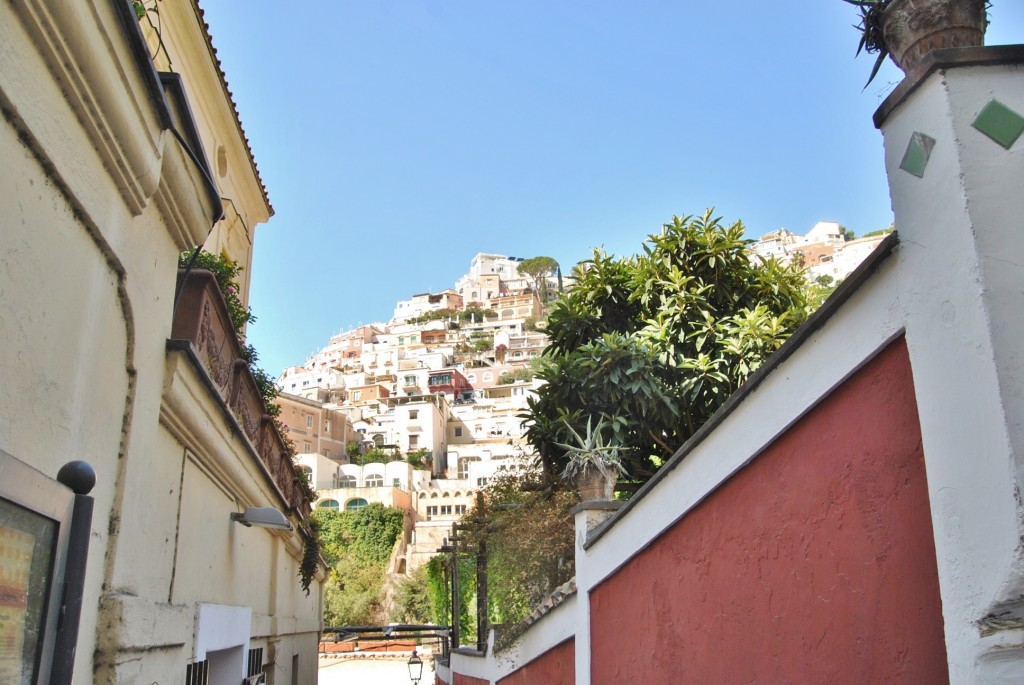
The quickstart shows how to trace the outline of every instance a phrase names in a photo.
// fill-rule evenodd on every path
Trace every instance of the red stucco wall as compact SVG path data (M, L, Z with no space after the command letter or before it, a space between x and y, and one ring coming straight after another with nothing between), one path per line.
M490 685L490 683L486 680L456 673L452 673L453 681L453 685Z
M906 346L902 338L889 346L753 461L591 594L593 685L613 683L939 683L948 681L940 602L919 425Z
M504 678L498 680L498 685L573 685L575 681L575 641L571 639L555 647Z

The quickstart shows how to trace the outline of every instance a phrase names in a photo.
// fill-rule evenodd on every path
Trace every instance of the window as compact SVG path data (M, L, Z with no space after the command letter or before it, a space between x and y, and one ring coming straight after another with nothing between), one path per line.
M383 486L383 477L380 475L371 475L366 477L365 482L366 487L379 487Z
M451 385L451 374L438 374L436 375L431 375L429 378L429 385Z
M307 415L306 418L306 424L307 428L312 428L313 424L313 416L311 415Z
M265 682L257 677L263 675L263 647L249 649L248 654L246 677L248 682Z
M436 516L438 512L438 506L427 506L427 513L428 521L432 516Z
M419 435L409 435L409 449L417 448L419 444Z
M409 415L409 419L412 420L417 420L418 418L418 410L410 410Z
M462 427L455 427L454 429L454 433L455 437L462 437L463 433L463 431Z
M318 503L317 507L327 509L338 510L340 507L339 502L333 499L326 499Z
M323 452L323 456L326 458L330 458L330 450L328 449L324 449Z
M401 479L399 478L394 478L392 482L392 486L395 488L400 488L401 486Z
M467 507L466 505L455 505L455 513L459 515L462 515L466 513Z
M324 426L323 431L329 434L331 425L329 420L324 421Z
M458 479L464 479L468 478L470 465L471 462L477 462L481 461L479 457L463 457L458 460Z
M483 487L487 485L488 481L488 479L484 477L485 478L477 478L476 483L477 483L477 487Z
M485 372L483 375L483 381L486 382L493 380L493 374L490 372Z
M441 515L451 515L452 513L452 506L450 505L442 505L440 508L441 512L440 510Z
M367 500L360 498L355 498L345 503L345 511L354 511L359 510L365 508L368 504Z
M209 681L209 673L208 662L205 660L187 664L186 671L186 676L185 685L207 685Z
M357 487L357 480L355 476L347 475L343 475L338 478L338 488L352 488Z
M304 447L303 452L307 454L310 453L311 447L311 443L309 442L304 442Z
M417 380L415 375L406 375L404 382L406 386L413 386L417 385Z
M359 402L361 399L361 390L356 390L352 392L352 401L355 402Z

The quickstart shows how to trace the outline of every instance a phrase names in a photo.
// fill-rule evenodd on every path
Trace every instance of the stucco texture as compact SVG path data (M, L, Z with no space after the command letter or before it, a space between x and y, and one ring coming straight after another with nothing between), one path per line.
M573 685L575 681L575 641L570 639L553 648L514 672L498 681L498 685L531 685L541 683L548 685Z
M483 679L465 675L455 673L453 676L453 685L489 685L488 681Z
M939 592L922 448L911 373L905 342L901 338L888 346L744 468L591 594L592 683L938 683L948 681Z

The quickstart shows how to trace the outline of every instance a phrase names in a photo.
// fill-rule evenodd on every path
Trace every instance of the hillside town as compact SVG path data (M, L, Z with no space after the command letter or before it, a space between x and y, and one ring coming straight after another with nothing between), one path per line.
M455 282L399 300L380 320L339 331L303 362L268 374L250 340L256 235L276 213L200 0L11 0L0 11L0 396L0 684L310 685L362 681L443 685L611 685L619 683L1024 683L1024 316L1024 194L1024 45L984 45L991 3L975 0L854 0L864 49L906 73L874 111L894 222L860 237L838 222L821 221L801 235L781 227L754 240L712 212L673 216L629 258L603 253L576 265L481 251ZM552 90L515 103L544 106L520 144L530 169L542 167L525 137L552 146L582 120L580 95L611 73L576 72L565 129L548 128ZM545 230L569 220L537 199L549 176L534 187L501 185L509 206L480 200L491 216L523 203L546 217ZM429 77L419 94L395 86L409 63L389 74L367 60L368 80L408 102L441 91ZM697 131L759 147L783 135L730 135L717 108ZM480 175L478 159L414 172L458 185L460 203L476 191L450 176L461 165ZM304 186L281 213L311 201L306 175L323 182L322 166L270 177ZM336 166L337 110L302 100L295 112L328 111L335 129L316 138ZM475 71L473 96L500 62L517 64L528 56L505 52ZM490 150L506 130L472 111L488 127L467 148ZM552 42L575 49L587 35L571 27L552 30ZM599 211L634 220L638 207L614 196ZM395 216L400 189L375 177L388 193L375 212ZM587 148L638 148L639 140L606 142L580 129ZM361 603L358 622L328 621L350 597ZM417 246L438 244L436 227L415 224ZM326 181L324 223L344 207ZM303 233L283 239L301 249L332 244ZM385 658L400 674L385 681L367 673ZM644 155L611 182L618 185L653 162ZM317 91L351 91L354 81L323 79ZM608 16L587 15L607 34L626 34ZM781 167L776 175L816 174L823 164ZM546 27L545 3L536 3L523 21ZM303 164L319 151L296 143L280 134ZM401 165L375 147L371 157L389 172ZM303 15L298 38L310 44L314 23ZM605 190L579 178L587 202ZM467 219L460 235L490 235ZM573 180L593 159L560 170ZM663 108L678 128L678 99ZM228 25L252 45L253 28ZM359 231L381 243L379 224ZM440 11L429 25L455 27ZM403 28L387 7L386 28ZM675 180L665 197L681 202Z
M404 511L407 518L406 532L387 567L394 573L409 575L432 558L451 533L452 524L472 509L475 495L496 473L528 468L536 456L524 437L522 413L535 389L532 366L549 342L543 330L545 306L540 294L556 295L560 282L554 273L545 277L544 289L517 269L523 259L481 252L473 258L468 272L450 288L397 301L391 320L339 333L301 365L285 368L277 378L281 416L297 452L297 460L318 495L314 507L353 511L375 501ZM819 222L803 237L782 229L766 234L750 245L753 259L773 257L805 266L811 280L825 276L839 283L881 242L887 231L856 240L835 222ZM364 462L362 454L380 455L388 461Z

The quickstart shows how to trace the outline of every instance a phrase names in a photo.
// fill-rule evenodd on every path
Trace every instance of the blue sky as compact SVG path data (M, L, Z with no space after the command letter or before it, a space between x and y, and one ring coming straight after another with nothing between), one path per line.
M518 0L368 0L299 4L271 0L200 0L276 215L257 230L250 305L259 319L248 335L268 373L302 362L335 332L390 317L396 300L451 286L478 252L554 256L566 271L598 245L615 254L635 254L646 236L675 214L696 214L711 206L727 221L742 220L751 239L781 227L803 234L819 220L838 221L859 234L888 226L892 219L879 136L870 117L902 74L889 62L863 92L874 56L854 58L856 9L839 0L683 2L679 0ZM1024 2L996 0L987 44L1024 42Z

